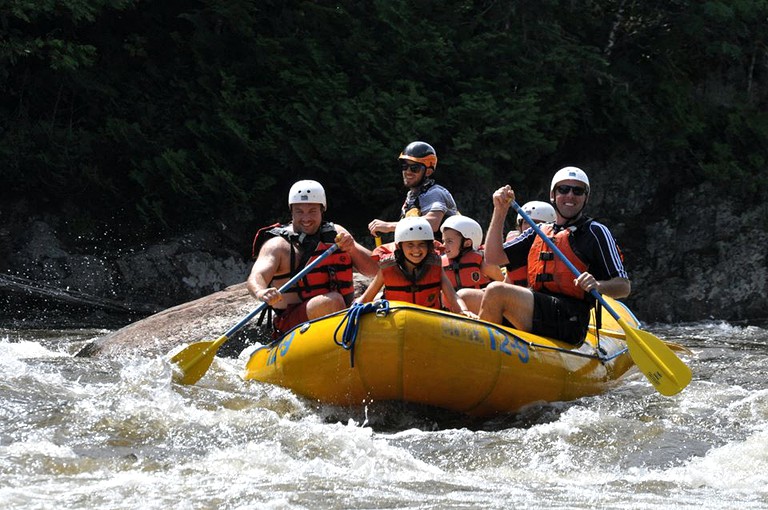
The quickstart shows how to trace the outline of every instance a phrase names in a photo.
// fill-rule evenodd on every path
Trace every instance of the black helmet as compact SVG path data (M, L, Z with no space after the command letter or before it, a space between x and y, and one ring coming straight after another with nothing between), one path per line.
M401 153L398 159L403 160L408 160L423 164L427 168L436 169L437 157L434 148L428 143L420 141L414 141L406 146Z

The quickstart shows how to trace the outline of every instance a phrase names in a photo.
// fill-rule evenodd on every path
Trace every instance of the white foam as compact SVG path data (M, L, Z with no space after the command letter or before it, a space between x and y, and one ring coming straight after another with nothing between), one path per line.
M52 351L46 348L38 342L22 340L17 342L0 341L0 360L4 358L26 359L29 358L44 358L65 357L69 356L65 353Z

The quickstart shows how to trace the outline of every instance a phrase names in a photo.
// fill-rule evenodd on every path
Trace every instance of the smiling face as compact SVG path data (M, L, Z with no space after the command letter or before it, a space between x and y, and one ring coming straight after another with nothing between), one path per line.
M423 164L405 159L400 159L399 162L404 184L407 188L413 188L417 187L421 184L424 177L431 175L432 171L432 168L428 168Z
M402 251L407 261L412 264L417 265L428 255L431 242L425 241L404 241L399 244L399 247Z
M561 224L568 220L572 220L579 216L587 202L588 196L585 185L580 181L572 179L558 182L551 194L550 198L553 199L558 218L557 222ZM580 195L576 195L582 191L585 191Z
M471 243L471 241L463 238L459 232L451 228L443 228L443 236L444 252L450 260L459 256L464 245Z
M316 234L321 225L322 221L323 206L318 203L308 203L306 204L295 204L291 205L291 213L293 229L297 233L303 233L310 235Z

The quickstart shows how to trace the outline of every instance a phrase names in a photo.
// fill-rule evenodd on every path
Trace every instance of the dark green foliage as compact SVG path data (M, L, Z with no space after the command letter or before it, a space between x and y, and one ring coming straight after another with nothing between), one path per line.
M9 1L0 8L0 158L3 178L2 199L29 195L52 210L76 206L83 216L119 216L125 224L173 230L214 220L253 227L286 216L285 192L299 178L315 178L327 185L333 219L357 229L376 216L391 218L404 196L395 159L404 145L419 138L432 143L439 153L438 179L455 192L463 211L483 217L489 204L474 201L507 181L527 195L537 195L559 164L608 159L624 152L646 152L661 178L678 187L711 180L734 194L765 200L768 123L767 1L573 1L504 2L457 0L290 1L94 0Z

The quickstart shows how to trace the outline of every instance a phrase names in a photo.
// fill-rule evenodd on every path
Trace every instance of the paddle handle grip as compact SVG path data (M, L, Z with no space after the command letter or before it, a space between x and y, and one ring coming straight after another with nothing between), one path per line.
M281 294L292 287L322 261L339 249L339 245L334 243L328 249L306 266L277 290ZM258 314L267 306L267 302L262 302L261 304L242 319L235 325L222 335L225 339L229 338L233 335L249 322L254 317Z
M577 278L581 273L553 242L538 226L522 208L518 205L516 201L512 201L512 206L517 213L528 223L547 245L566 265ZM606 310L617 320L621 318L619 314L610 306L596 289L591 289L590 294L597 299Z

